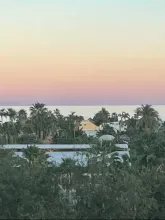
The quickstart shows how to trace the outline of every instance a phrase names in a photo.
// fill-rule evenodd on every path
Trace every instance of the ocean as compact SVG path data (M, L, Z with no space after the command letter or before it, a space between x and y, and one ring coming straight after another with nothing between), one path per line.
M132 117L134 114L134 112L137 107L140 107L140 105L110 105L104 106L106 105L102 105L98 106L45 106L50 110L52 110L59 109L62 115L66 116L72 112L74 112L78 115L80 115L84 116L85 119L91 118L103 107L111 113L116 112L116 113L120 113L123 111L129 113ZM161 118L161 119L165 121L165 105L153 105L153 108L158 111ZM5 108L13 108L16 110L25 109L29 115L29 107L31 106L0 106L0 109Z

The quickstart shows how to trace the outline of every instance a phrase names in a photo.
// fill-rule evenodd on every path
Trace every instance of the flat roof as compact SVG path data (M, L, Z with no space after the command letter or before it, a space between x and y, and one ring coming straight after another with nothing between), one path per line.
M64 144L36 144L35 146L41 149L83 149L90 148L90 145L86 144L68 144L70 145ZM6 145L3 145L2 148L7 149L26 149L28 145L29 146L33 146L32 145L24 144L10 144Z
M60 151L79 151L89 149L91 146L88 144L36 144L35 146L41 149L49 151L57 151L55 150ZM0 148L5 149L11 149L19 151L21 151L21 149L25 149L29 146L33 146L32 145L22 144L6 144L8 145L4 145ZM123 150L128 150L128 144L115 144L116 148L120 150L120 149Z

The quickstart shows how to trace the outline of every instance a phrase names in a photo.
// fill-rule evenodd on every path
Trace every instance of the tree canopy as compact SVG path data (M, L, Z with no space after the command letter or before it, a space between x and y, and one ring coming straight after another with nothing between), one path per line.
M0 219L109 219L164 219L165 213L165 135L164 123L158 125L160 121L158 113L150 106L143 106L136 110L136 116L126 117L123 121L126 125L125 135L129 135L130 158L125 155L121 161L116 151L115 147L116 139L110 142L106 141L101 144L98 142L91 144L91 148L80 154L86 158L82 161L74 158L63 158L60 164L48 161L48 155L38 148L37 144L28 146L23 152L22 157L16 156L15 152L1 147L0 152ZM30 117L22 110L16 117L13 110L8 122L1 122L1 138L5 141L15 143L18 139L16 131L21 135L34 135L36 142L51 132L51 134L56 135L56 140L61 137L67 141L66 137L76 142L76 138L84 135L82 131L79 131L79 124L83 118L72 113L68 117L64 117L57 109L52 113L43 105L34 105ZM5 110L0 111L3 118L3 113L7 114ZM83 137L81 141L88 140ZM38 123L37 118L42 121ZM18 126L17 122L21 122Z

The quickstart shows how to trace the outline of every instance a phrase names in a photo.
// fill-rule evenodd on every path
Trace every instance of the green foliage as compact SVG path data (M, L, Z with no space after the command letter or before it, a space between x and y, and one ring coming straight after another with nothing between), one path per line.
M100 124L105 123L109 121L110 117L110 113L104 108L102 108L98 113L97 112L93 118L93 122L97 125L102 125Z
M19 138L18 136L17 143L20 144L37 144L38 142L38 140L37 140L35 135L33 134L27 134L26 133L22 134Z
M70 209L68 200L61 195L56 173L55 174L54 169L48 166L44 163L40 163L40 160L36 160L33 169L29 167L29 163L16 157L12 157L11 153L6 150L0 150L0 176L1 174L0 183L0 219L60 219L66 219L67 216L74 217L71 209ZM33 149L33 153L35 156L30 158L34 163L34 158L36 158L36 153L39 155L35 147L30 147L28 150L29 151ZM27 150L26 154L27 157ZM29 159L29 153L28 156ZM20 167L17 166L20 165Z
M110 134L108 135L116 136L116 133L113 128L106 124L104 126L103 124L103 129L98 131L97 134L98 138L99 137L103 135Z
M139 165L134 162L129 167L129 160L125 156L124 162L118 161L118 157L115 153L115 148L114 143L108 142L103 142L102 145L98 144L94 144L90 150L84 154L88 154L87 163L85 166L76 160L69 158L63 159L61 165L58 167L54 164L47 162L47 157L43 151L36 146L29 146L24 150L23 155L26 159L12 156L14 152L2 149L0 151L0 196L1 214L0 219L58 219L136 219L162 218L165 214L165 207L164 203L165 195L164 193L165 189L164 165L163 161L160 160L152 166L143 166L141 170ZM151 151L157 158L161 159L161 154L164 158L164 143L163 136L157 147L161 150L155 153L154 144ZM156 143L161 136L156 135L148 139L144 140L146 144Z
M13 151L1 148L0 153L0 219L110 219L164 219L165 213L165 135L164 124L158 129L159 116L151 106L146 105L136 110L136 115L131 118L124 112L120 116L126 119L123 122L127 125L126 134L129 135L130 140L129 144L131 157L123 156L121 161L116 153L115 142L98 142L97 138L89 138L78 128L82 118L72 113L66 118L57 110L53 112L48 111L44 104L37 103L32 106L30 117L22 109L16 116L14 111L10 109L10 121L0 123L0 140L4 143L26 142L33 144L35 140L42 140L50 134L54 137L54 143L91 143L91 149L79 154L86 157L85 162L77 160L73 158L64 158L59 166L48 161L48 156L45 152L34 145L30 145L23 151L23 158L16 156ZM103 109L95 118L100 122L106 122L111 118ZM3 108L0 112L2 119L8 114Z

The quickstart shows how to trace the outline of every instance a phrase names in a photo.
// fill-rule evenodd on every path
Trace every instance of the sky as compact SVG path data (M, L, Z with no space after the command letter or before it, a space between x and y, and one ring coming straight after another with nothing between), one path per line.
M165 0L146 0L0 0L0 105L28 105L36 102L40 102L50 105L112 105L165 104L165 24Z

